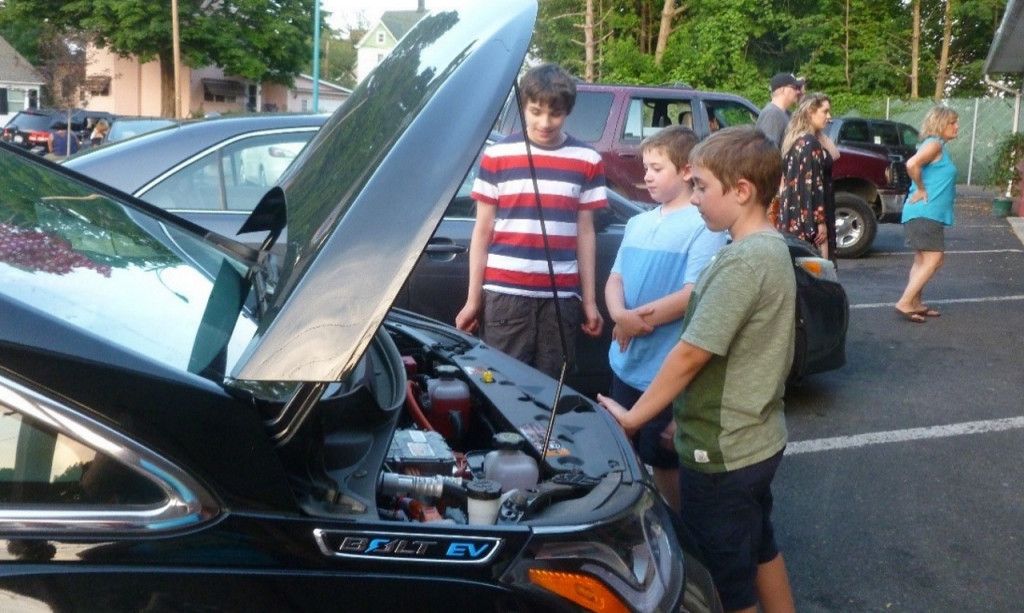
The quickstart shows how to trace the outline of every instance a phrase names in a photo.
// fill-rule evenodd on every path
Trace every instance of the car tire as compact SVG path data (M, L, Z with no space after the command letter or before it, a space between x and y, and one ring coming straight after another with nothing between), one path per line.
M856 258L862 256L871 247L877 232L877 221L873 212L865 200L853 193L836 193L835 199L836 205L836 227L837 257L844 258Z

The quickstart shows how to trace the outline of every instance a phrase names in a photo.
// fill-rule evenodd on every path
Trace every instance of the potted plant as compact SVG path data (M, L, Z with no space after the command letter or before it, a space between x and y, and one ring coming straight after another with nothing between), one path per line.
M993 201L993 214L999 216L1006 216L1009 212L1014 198L1020 196L1021 169L1024 164L1024 133L1009 133L1001 140L997 148L993 166L992 183L999 189L1006 188L1003 196L997 196Z

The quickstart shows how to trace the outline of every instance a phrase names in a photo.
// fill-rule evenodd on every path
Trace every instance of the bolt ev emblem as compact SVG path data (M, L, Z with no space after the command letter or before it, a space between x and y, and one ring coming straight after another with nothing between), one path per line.
M341 531L314 529L314 536L321 551L327 556L365 559L474 564L485 564L501 546L501 539L488 537L460 536L452 535Z

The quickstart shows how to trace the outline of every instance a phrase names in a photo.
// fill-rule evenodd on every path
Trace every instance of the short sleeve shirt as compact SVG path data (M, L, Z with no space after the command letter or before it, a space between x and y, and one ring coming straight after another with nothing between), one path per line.
M547 298L551 296L551 284L544 238L546 233L559 298L580 297L577 253L577 220L580 210L592 210L607 207L604 168L600 154L588 145L570 136L559 146L547 147L531 144L530 148L543 215L543 231L523 134L516 133L488 148L482 158L478 175L474 183L472 197L479 202L498 206L484 274L483 288L498 293Z
M726 241L726 233L708 230L696 206L688 206L664 215L661 206L632 217L627 224L622 241L611 272L621 275L625 307L631 309L658 299L682 289L685 285L695 283L700 273ZM625 350L621 350L617 342L612 343L609 350L609 360L612 370L620 380L637 389L646 389L669 352L678 341L681 318L656 327L650 334L633 338Z
M755 127L760 130L774 143L776 147L781 148L783 138L789 122L790 118L789 114L784 110L780 108L771 101L761 111L756 122Z
M735 470L767 459L785 447L787 435L783 410L784 384L792 363L795 331L796 281L788 248L781 234L774 231L764 231L750 235L723 248L703 272L694 288L683 326L682 340L712 353L712 357L673 404L677 426L675 444L682 464L695 470L709 473Z

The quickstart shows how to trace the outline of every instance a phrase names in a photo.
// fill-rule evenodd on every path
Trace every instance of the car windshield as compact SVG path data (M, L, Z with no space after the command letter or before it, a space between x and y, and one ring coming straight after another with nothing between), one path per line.
M248 293L245 263L229 257L194 234L97 191L28 158L0 148L0 176L4 177L0 198L0 305L33 309L80 330L84 335L95 335L146 358L221 382L254 335L255 325L239 313Z
M43 115L31 113L20 113L13 118L7 127L16 127L22 130L46 130L50 128L53 121L52 117L48 115Z

